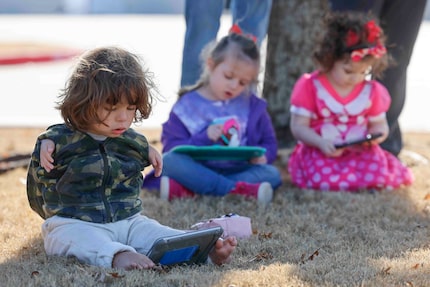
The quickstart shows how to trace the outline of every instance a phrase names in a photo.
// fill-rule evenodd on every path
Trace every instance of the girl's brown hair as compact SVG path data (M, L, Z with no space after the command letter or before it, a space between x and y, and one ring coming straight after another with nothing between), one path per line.
M83 54L61 93L57 105L66 124L70 127L79 130L87 130L90 125L102 123L104 119L100 119L97 114L98 108L106 104L114 105L121 101L124 97L130 105L136 105L136 113L134 119L135 123L141 121L151 114L153 98L152 91L156 89L152 81L152 76L149 72L145 71L140 63L139 59L136 55L117 47L102 47L87 52Z

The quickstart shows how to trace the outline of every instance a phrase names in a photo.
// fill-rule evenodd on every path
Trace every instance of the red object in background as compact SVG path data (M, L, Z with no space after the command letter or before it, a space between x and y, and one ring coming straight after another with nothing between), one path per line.
M16 43L0 43L0 65L12 65L28 63L48 62L52 61L65 60L79 55L82 51L75 49L62 46L46 44L33 43L21 42Z

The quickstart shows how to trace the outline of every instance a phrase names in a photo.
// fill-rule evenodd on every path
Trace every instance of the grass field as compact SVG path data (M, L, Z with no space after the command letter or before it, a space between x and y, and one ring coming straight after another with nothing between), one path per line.
M222 198L209 197L183 200L170 203L161 201L155 192L142 191L144 213L168 225L178 228L188 228L198 221L232 212L250 217L254 234L249 240L240 240L232 263L220 267L211 265L178 267L160 270L126 271L100 268L82 264L73 259L46 256L40 232L41 218L29 208L25 188L26 168L16 168L0 174L0 286L232 286L430 286L430 133L405 133L405 148L400 158L411 167L416 178L415 184L407 189L388 192L351 194L330 192L322 193L294 188L288 181L288 174L284 173L284 184L277 190L272 204L266 208L258 207L255 201L229 196ZM24 129L0 128L0 151L2 156L31 152L36 138L42 129ZM143 131L151 140L158 140L159 131ZM278 165L283 169L285 159L280 158Z

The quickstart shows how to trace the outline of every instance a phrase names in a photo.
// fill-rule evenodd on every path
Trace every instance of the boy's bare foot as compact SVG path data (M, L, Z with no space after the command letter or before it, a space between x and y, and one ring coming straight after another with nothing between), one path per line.
M214 264L219 265L220 265L231 262L231 255L237 245L237 241L236 237L232 236L231 236L224 239L218 239L214 247L214 248L209 255L209 257Z
M150 269L156 266L148 257L142 254L134 252L128 251L123 251L125 252L120 252L115 255L112 262L112 267L115 268L128 270L139 269L139 270L146 269ZM237 240L235 236L231 236L224 239L218 239L213 249L210 253L209 256L212 262L217 265L220 265L231 262L231 255L237 245Z
M140 270L153 268L155 265L148 257L142 254L134 252L128 251L123 251L125 252L120 252L114 255L114 257L112 263L112 267L115 268L123 269L128 270L138 269Z

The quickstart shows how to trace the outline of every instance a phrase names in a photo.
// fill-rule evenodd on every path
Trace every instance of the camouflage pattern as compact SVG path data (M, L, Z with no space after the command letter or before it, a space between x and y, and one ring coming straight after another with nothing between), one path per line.
M38 137L28 170L27 179L27 195L31 208L45 219L54 215L79 219L90 222L101 223L113 222L127 218L142 210L141 201L139 197L143 180L142 171L150 164L148 156L148 143L145 137L130 129L118 138L108 138L102 142L97 141L87 134L70 129L63 124L52 126ZM55 144L54 161L55 168L48 173L40 165L40 145L42 139L52 139Z

